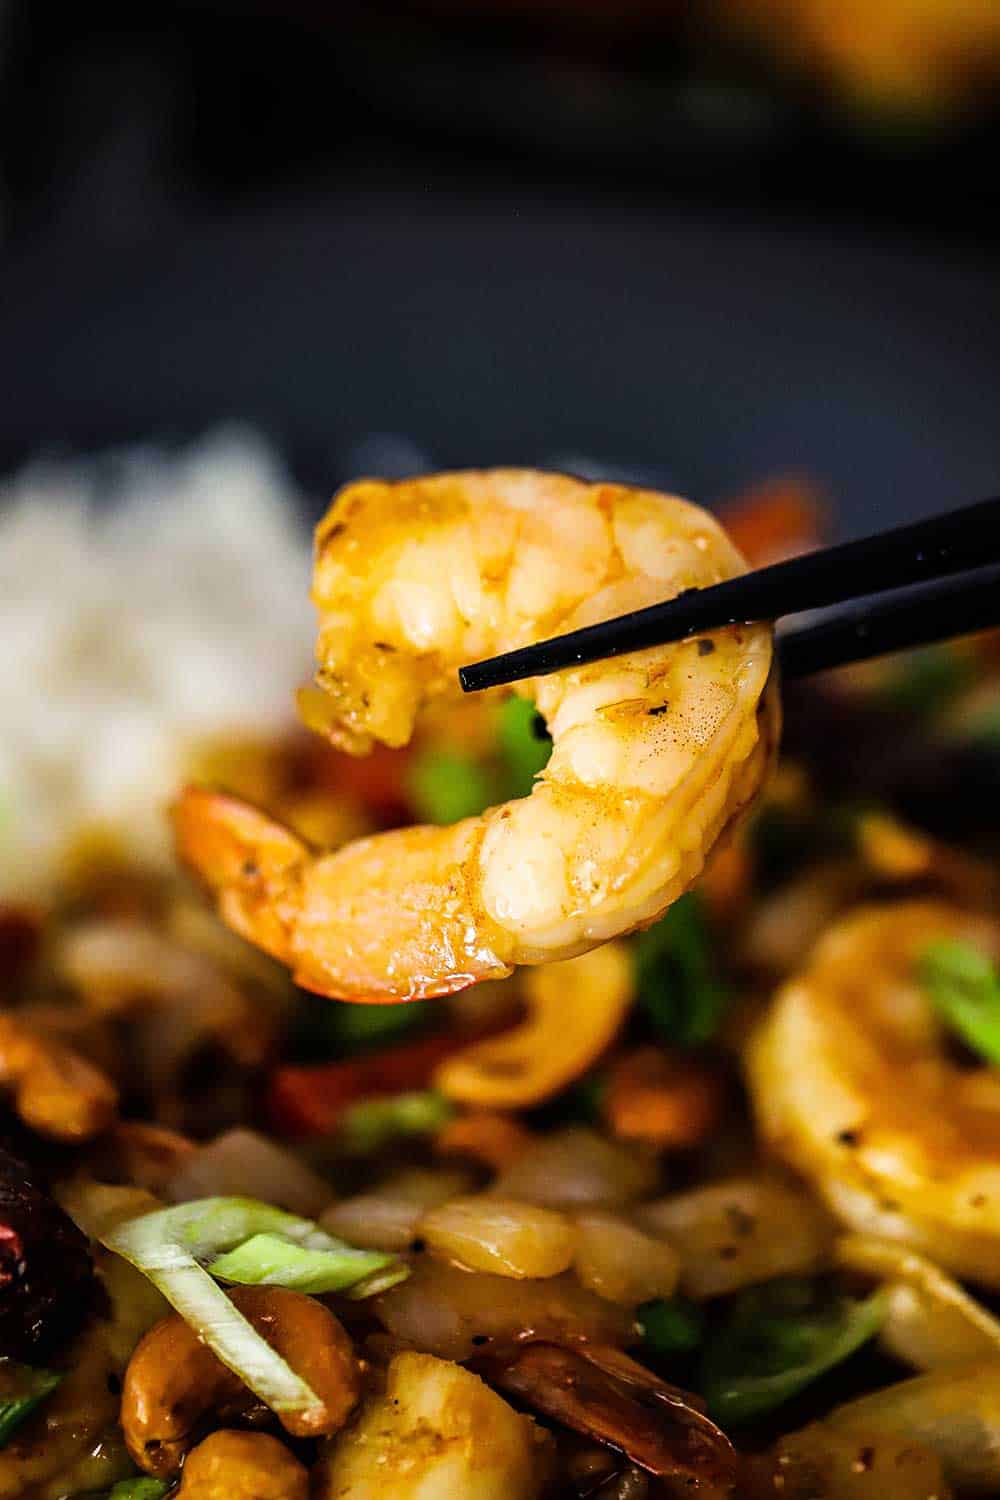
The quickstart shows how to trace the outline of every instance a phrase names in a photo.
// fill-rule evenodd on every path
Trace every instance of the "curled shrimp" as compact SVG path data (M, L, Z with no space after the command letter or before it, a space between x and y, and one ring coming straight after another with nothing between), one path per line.
M569 958L653 921L699 876L710 848L754 798L777 738L776 694L767 690L772 657L770 628L732 626L704 636L569 670L525 685L552 734L553 755L529 796L446 828L415 826L374 835L320 858L293 833L234 799L190 789L175 810L179 851L217 892L222 913L233 927L292 966L302 985L339 998L389 1001L445 994L519 966ZM461 663L631 610L737 575L745 565L719 525L701 509L671 496L530 471L501 470L444 475L396 483L362 482L343 490L318 530L313 594L320 613L317 681L326 698L326 730L334 744L357 753L408 741L421 708L457 688L456 671Z
M1000 951L1000 929L994 921L939 903L909 902L893 906L863 909L840 921L820 942L805 970L784 987L750 1041L746 1059L753 1101L764 1136L781 1156L813 1180L837 1216L856 1230L909 1244L957 1273L1000 1287L1000 1075L990 1067L967 1068L957 1061L917 972L922 953L938 939L960 939L995 957Z

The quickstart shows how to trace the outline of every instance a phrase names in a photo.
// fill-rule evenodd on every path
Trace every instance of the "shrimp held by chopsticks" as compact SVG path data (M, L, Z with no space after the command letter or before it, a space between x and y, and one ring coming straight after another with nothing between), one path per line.
M522 685L544 717L553 741L551 760L528 796L446 828L418 826L385 832L320 857L292 833L233 798L189 788L174 811L178 850L215 892L227 923L292 967L299 984L337 998L384 1001L441 995L523 965L567 958L655 920L699 875L712 845L757 793L777 738L776 692L768 687L773 652L769 626L740 626L582 667ZM701 509L671 496L533 471L499 470L448 474L396 483L360 482L342 491L318 529L313 596L320 613L317 682L328 697L326 731L333 743L356 753L408 741L422 705L457 688L458 665L735 576L745 565L717 523Z

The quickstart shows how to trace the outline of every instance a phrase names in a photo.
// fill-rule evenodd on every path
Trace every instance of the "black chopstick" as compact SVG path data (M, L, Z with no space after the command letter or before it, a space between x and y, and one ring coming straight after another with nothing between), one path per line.
M806 610L818 609L970 569L1000 559L1000 496L918 522L790 559L701 590L690 590L662 603L460 668L459 677L464 691L471 692L549 673L591 661L644 649L735 623L777 619Z
M784 678L803 677L839 666L937 642L1000 625L1000 565L992 564L969 573L925 583L899 594L888 595L859 606L834 610L829 617L813 624L791 628L777 635L777 651Z

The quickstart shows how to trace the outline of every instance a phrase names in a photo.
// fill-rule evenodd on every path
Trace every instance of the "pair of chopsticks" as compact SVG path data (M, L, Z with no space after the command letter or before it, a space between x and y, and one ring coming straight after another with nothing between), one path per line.
M819 621L778 632L777 651L783 676L796 677L1000 625L1000 501L1000 496L873 536L804 554L704 589L687 590L673 599L460 668L459 679L468 693L679 640L734 624L780 620L789 615L865 600L851 609L835 610Z

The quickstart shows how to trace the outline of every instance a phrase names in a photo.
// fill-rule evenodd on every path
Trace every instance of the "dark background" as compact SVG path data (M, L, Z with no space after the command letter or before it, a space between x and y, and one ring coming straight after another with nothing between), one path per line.
M846 531L1000 490L997 74L1000 60L984 53L938 98L936 78L901 95L812 59L792 65L764 30L750 41L706 5L540 3L84 6L0 0L0 470L41 451L83 451L134 440L180 441L226 419L249 421L275 437L316 499L353 473L508 461L650 477L709 502L780 470L807 471L834 496Z

